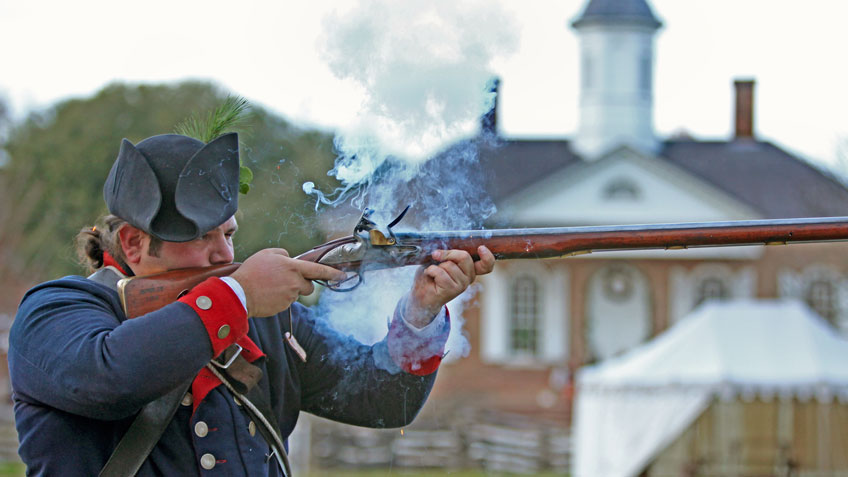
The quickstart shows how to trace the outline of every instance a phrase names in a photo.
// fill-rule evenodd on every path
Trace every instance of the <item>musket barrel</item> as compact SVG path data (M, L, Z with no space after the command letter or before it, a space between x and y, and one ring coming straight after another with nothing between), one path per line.
M560 257L593 251L616 250L658 249L807 242L848 241L848 217L811 218L668 224L481 230L414 233L394 233L384 246L370 243L368 233L357 234L328 242L300 255L295 258L328 264L341 270L358 272L407 265L432 263L430 252L436 249L458 249L467 251L477 258L477 246L486 245L499 259ZM240 264L230 264L196 269L175 270L152 276L126 278L119 286L121 298L128 318L151 312L176 300L181 294L210 276L225 276L233 272Z
M542 228L476 230L395 234L398 244L421 246L425 250L448 248L465 250L475 256L478 245L486 245L500 259L529 258L550 258L598 251L653 249L779 244L807 242L848 241L848 217L809 218L690 223Z

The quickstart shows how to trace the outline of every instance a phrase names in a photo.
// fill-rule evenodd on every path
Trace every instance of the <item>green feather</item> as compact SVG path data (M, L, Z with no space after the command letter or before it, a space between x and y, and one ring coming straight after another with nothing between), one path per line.
M194 138L207 143L226 133L231 132L244 123L249 106L248 101L242 97L234 96L228 96L221 105L201 119L193 114L175 127L175 133ZM239 178L239 191L245 195L249 190L253 175L252 171L241 163Z
M248 101L243 98L235 96L228 96L223 103L213 111L207 114L205 118L200 119L194 114L176 126L175 132L182 135L189 136L207 143L222 135L235 129L244 122L249 105Z

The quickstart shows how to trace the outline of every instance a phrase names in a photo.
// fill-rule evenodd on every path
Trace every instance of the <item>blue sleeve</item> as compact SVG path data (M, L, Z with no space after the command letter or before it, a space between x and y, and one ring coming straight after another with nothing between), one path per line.
M109 420L124 418L135 413L145 404L193 377L213 355L206 330L195 312L188 305L176 302L148 315L125 321L116 292L81 277L70 277L35 287L23 299L10 333L9 354L10 375L16 398L53 407L68 412L88 417Z
M392 359L385 339L371 346L364 345L350 336L344 336L333 329L325 320L316 317L306 309L295 305L295 335L309 355L306 363L298 363L302 391L301 397L303 410L322 417L350 424L368 427L398 427L410 424L424 404L435 381L436 372L421 377L405 372Z

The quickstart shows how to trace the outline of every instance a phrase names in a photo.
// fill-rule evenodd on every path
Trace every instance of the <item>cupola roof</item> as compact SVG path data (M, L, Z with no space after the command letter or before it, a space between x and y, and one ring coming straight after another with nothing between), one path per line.
M591 24L628 24L659 28L662 24L654 14L646 0L590 0L579 17L573 21L572 26L577 28Z

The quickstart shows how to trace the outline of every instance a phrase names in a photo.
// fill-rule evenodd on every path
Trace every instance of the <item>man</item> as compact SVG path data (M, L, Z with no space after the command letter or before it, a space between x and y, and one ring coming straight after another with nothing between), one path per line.
M412 421L431 389L450 327L444 305L465 290L477 275L492 271L495 257L481 246L477 263L465 252L453 250L433 252L434 264L419 271L408 294L397 307L386 339L370 347L338 334L295 299L313 291L312 280L340 280L342 273L330 267L290 258L284 249L265 249L248 258L230 277L210 278L162 309L127 320L114 287L118 277L146 275L173 269L227 264L233 260L233 235L237 230L238 139L229 133L206 144L182 135L153 136L134 145L125 139L103 190L110 214L97 228L85 229L83 246L97 272L88 278L70 276L34 287L23 299L10 335L9 361L21 455L30 475L97 475L111 457L118 469L137 458L138 475L280 475L274 432L283 440L292 432L301 410L350 424L377 427L403 426ZM153 415L169 398L175 404L153 437L133 419ZM150 441L151 450L137 446L136 434ZM123 454L115 448L145 449Z

